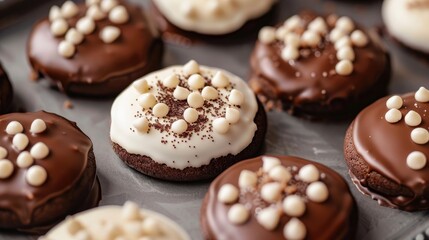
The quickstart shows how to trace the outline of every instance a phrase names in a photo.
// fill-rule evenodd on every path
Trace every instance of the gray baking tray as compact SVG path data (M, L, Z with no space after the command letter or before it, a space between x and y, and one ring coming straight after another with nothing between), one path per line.
M15 91L15 106L29 111L45 110L59 114L77 122L78 126L92 139L96 156L98 172L103 194L101 205L121 204L128 200L132 200L144 207L164 214L176 221L195 239L202 239L199 221L199 213L202 200L210 183L175 183L165 182L144 176L130 169L121 162L112 150L109 137L110 109L113 99L94 100L88 99L70 98L50 88L45 84L36 83L29 80L30 71L25 52L27 39L32 25L36 20L47 15L52 2L42 4L18 22L0 31L0 58L13 83ZM268 131L265 143L265 153L295 155L316 161L331 167L342 175L347 181L359 206L359 221L356 239L412 239L419 233L418 240L427 239L425 231L429 226L429 212L418 212L410 213L379 206L376 202L361 194L351 183L343 157L343 138L349 122L329 123L311 122L293 117L281 112L269 112L268 117ZM239 44L217 45L201 44L189 47L167 44L163 66L186 63L191 57L203 64L223 68L246 79L249 72L248 60L253 46L254 38ZM306 0L279 0L278 21L305 9L312 9L324 13L335 12L341 15L349 15L361 23L369 27L379 27L382 23L380 13L381 1L365 2ZM402 93L416 90L420 86L428 87L429 65L387 40L386 44L392 55L394 73L390 88L390 93ZM35 237L0 232L0 239L35 239ZM74 104L74 109L66 109L63 105L68 99ZM147 5L148 1L135 1L137 4ZM63 1L52 1L57 4Z

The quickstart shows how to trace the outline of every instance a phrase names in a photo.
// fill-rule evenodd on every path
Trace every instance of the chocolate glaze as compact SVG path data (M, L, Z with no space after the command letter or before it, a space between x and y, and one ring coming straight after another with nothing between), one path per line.
M402 96L404 102L403 106L400 110L403 115L402 119L398 123L392 124L387 122L383 117L388 110L385 104L388 97L383 98L362 111L356 118L352 124L352 128L353 143L357 151L369 166L371 171L374 171L396 183L407 188L412 193L410 196L400 195L387 195L369 188L366 179L359 179L355 183L362 189L366 189L364 192L376 199L381 199L384 203L383 205L410 211L415 210L429 209L429 164L420 170L413 170L407 166L406 161L407 155L413 151L420 151L429 157L429 151L428 144L420 145L413 142L410 136L411 132L415 127L411 127L405 124L404 119L405 115L412 109L422 116L422 122L418 127L429 129L429 103L424 103L416 102L413 92ZM385 198L377 197L381 195Z
M73 210L83 203L76 200L85 200L89 194L95 180L95 163L92 148L92 143L88 137L73 123L57 115L41 111L32 113L15 113L4 115L0 117L0 127L1 131L0 146L4 147L8 152L7 158L14 164L14 172L9 178L0 180L0 209L13 213L18 218L13 218L20 223L16 223L12 220L8 223L2 222L2 227L8 228L13 227L36 226L40 224L46 224L45 222L39 223L32 221L36 219L50 220L61 217L67 214L59 210L67 206L60 201L62 200L56 198L67 194L68 197L75 197L67 200ZM49 155L44 159L40 160L34 160L34 165L39 165L46 169L48 177L45 183L38 187L34 187L28 184L25 179L25 174L28 168L19 168L16 164L18 152L12 145L12 141L13 135L8 135L5 131L7 124L12 121L18 121L23 125L24 129L23 133L29 138L29 144L24 151L29 151L34 144L38 142L42 142L46 144L50 151ZM33 134L29 132L32 121L39 118L45 121L47 128L44 132L37 134ZM53 212L46 212L48 208L46 204L54 205L61 203ZM79 189L78 192L72 192L72 189ZM2 220L5 215L2 211ZM81 191L83 195L78 196ZM82 178L86 181L82 183ZM39 215L49 215L44 217Z
M369 104L368 99L372 101L384 95L390 76L390 58L379 42L378 36L374 33L357 26L361 30L371 39L366 47L353 47L356 57L353 63L354 69L353 73L348 76L337 75L334 70L337 62L336 51L332 43L324 39L317 49L304 49L310 53L308 57L301 57L295 61L285 62L281 57L281 49L284 45L278 41L272 44L264 44L257 41L250 60L252 69L250 84L256 93L274 101L281 101L284 110L288 110L297 115L323 116L348 112L355 108L360 108L365 105ZM307 24L319 15L308 11L299 14ZM330 31L334 26L328 25Z
M11 108L11 104L13 97L13 89L10 81L8 77L1 64L0 62L0 113L4 113L8 112Z
M350 239L354 230L356 221L356 210L354 200L344 179L334 171L323 165L296 157L284 156L283 157L275 156L281 160L283 166L294 166L301 167L310 163L315 165L320 171L327 176L321 180L327 185L329 192L329 197L324 203L316 203L309 201L306 204L306 211L304 215L298 218L303 222L307 229L307 239ZM206 239L284 239L283 234L283 226L291 219L287 216L283 215L280 219L279 225L273 231L269 231L262 227L256 220L253 214L246 223L239 225L235 225L229 222L227 217L227 213L231 205L227 205L218 201L217 196L219 190L223 185L228 183L238 186L238 179L241 171L245 169L255 171L262 167L262 163L261 156L253 159L247 160L236 164L223 173L212 182L204 200L201 213L201 220ZM254 195L245 198L243 204L251 204L253 209L258 206L253 205L256 202L261 202L266 204L261 198ZM298 185L298 195L304 195L305 187L300 188Z
M29 60L33 68L34 72L49 79L62 91L73 94L96 96L115 95L137 78L157 68L161 62L163 46L151 27L140 8L122 1L122 5L126 7L130 18L126 24L114 24L106 18L96 22L96 29L92 34L86 35L83 42L77 46L76 54L70 59L60 56L57 51L57 47L64 37L54 37L50 31L50 21L46 18L40 21L35 25L30 35L27 47ZM120 36L114 43L106 44L99 38L99 33L102 28L109 25L118 27L122 31ZM85 15L86 6L81 3L79 14L68 20L69 26L75 26L78 19Z

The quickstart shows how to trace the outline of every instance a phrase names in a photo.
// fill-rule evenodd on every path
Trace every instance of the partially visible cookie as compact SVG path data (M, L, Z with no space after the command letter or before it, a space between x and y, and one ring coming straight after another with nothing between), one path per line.
M13 90L12 85L3 67L0 62L0 114L3 114L8 112L11 108L13 96Z

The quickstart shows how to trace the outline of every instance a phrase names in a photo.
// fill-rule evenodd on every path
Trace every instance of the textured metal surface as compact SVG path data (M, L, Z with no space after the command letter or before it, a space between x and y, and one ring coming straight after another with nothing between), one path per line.
M121 204L127 200L134 200L143 207L165 214L180 224L195 239L201 239L199 216L201 201L210 183L192 183L180 184L165 182L143 176L127 167L120 161L111 148L109 137L110 109L113 99L96 100L75 98L71 99L74 109L63 109L63 103L68 97L41 84L35 83L29 80L29 68L25 53L26 42L32 24L38 19L48 13L49 5L45 4L37 8L20 22L0 31L0 58L13 82L15 90L15 105L28 111L33 111L42 109L57 113L77 122L84 132L88 134L93 141L103 194L101 205L112 204ZM409 213L378 206L376 202L358 192L348 177L342 149L344 134L349 122L331 123L314 123L292 117L284 113L273 112L268 114L269 125L266 143L265 152L272 154L287 154L299 156L320 162L334 169L346 178L359 207L359 222L357 239L410 239L418 233L426 230L429 217L426 212ZM220 45L198 45L190 48L174 45L167 45L164 62L164 66L184 63L191 58L198 60L202 64L224 68L246 79L249 71L248 60L254 39L250 39L242 44ZM372 27L381 26L380 3L363 3L337 2L309 0L280 0L279 21L301 10L310 8L322 12L330 12L335 11L339 14L350 15L365 25ZM428 86L429 65L403 51L390 41L386 41L393 57L394 74L390 88L390 93L402 93L415 90L422 85ZM28 236L0 233L0 239L35 239ZM140 5L148 2L140 0Z

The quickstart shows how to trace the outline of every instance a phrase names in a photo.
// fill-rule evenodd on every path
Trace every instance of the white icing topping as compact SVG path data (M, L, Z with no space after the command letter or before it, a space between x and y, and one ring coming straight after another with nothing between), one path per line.
M216 35L227 34L239 29L241 27L249 20L257 18L263 15L269 11L271 7L276 1L272 0L237 0L229 1L209 0L205 1L197 0L155 0L153 1L162 14L172 23L182 29L205 34Z
M257 127L253 121L258 108L254 94L243 80L232 74L223 70L203 66L199 66L198 71L204 78L212 78L219 70L228 78L231 85L226 88L217 88L219 96L216 100L203 100L217 106L219 101L223 101L223 108L216 111L212 108L203 107L197 109L200 116L204 116L207 120L200 124L201 128L199 136L191 130L182 133L192 135L183 138L169 131L162 132L156 128L152 127L147 134L142 134L133 127L133 121L145 115L137 100L142 95L132 87L129 87L117 97L112 106L111 113L112 118L110 135L112 141L124 148L128 153L149 156L155 161L161 164L165 163L167 166L178 169L183 169L187 167L199 167L210 163L211 159L231 154L236 155L250 144L256 131ZM225 117L226 108L234 106L228 103L228 98L232 89L236 89L244 98L239 109L239 121L229 125L227 133L217 133L212 130L213 120ZM181 66L174 66L153 73L144 77L151 87L149 93L154 95L158 100L162 102L161 98L157 95L161 86L163 86L162 81L173 74L183 74ZM165 119L167 125L175 121L183 118L184 110L179 116L156 118L160 120ZM174 97L178 98L175 90L181 89L189 92L188 88L178 86L174 91ZM186 70L193 69L199 65L195 64ZM188 78L182 77L183 85ZM194 71L187 71L187 74L194 74ZM233 116L229 116L230 121L235 120ZM143 149L141 143L146 143ZM190 130L193 123L189 123Z

